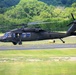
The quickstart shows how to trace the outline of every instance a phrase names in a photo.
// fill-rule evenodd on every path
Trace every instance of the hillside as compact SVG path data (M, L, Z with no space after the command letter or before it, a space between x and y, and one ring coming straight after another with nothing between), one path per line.
M22 2L33 1L31 0L0 0L0 13L3 13L9 9L9 7L17 5L18 3L24 1ZM40 1L45 3L46 4L56 6L71 6L74 2L75 4L76 0L32 0L35 1Z
M47 3L48 5L54 5L54 6L57 6L57 5L59 6L59 5L69 6L75 2L76 2L76 0L38 0L38 1L41 1ZM17 4L22 0L0 0L0 6L2 9L3 7L10 7L10 6L13 6ZM27 0L26 1L27 1ZM29 0L28 0L29 1Z
M46 25L47 24L43 25L39 25L40 27L44 29L48 29L51 30L51 28L55 28L56 27L59 31L62 27L63 29L61 30L67 29L66 25L72 20L72 18L70 14L73 13L76 18L76 3L73 3L70 7L66 7L58 6L48 5L45 3L41 1L35 0L20 0L20 2L14 6L10 7L8 10L3 13L0 14L0 27L7 26L8 26L6 29L2 29L1 27L0 31L3 32L12 28L12 29L15 28L17 28L12 25L25 23L37 21L38 22L43 21L52 22L55 24L51 24L55 26L52 26L50 24Z

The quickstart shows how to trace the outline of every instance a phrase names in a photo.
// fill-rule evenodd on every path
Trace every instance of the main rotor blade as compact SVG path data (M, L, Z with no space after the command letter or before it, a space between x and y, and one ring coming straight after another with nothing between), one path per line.
M74 21L75 19L73 13L71 13L71 15L73 19Z
M51 22L32 22L27 24L28 25L32 25L43 24L51 24Z

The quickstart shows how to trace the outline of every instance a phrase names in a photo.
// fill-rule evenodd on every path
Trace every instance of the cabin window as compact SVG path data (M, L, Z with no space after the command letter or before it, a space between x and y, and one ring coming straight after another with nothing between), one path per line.
M26 37L30 37L31 35L31 33L26 33Z
M31 33L22 33L22 37L25 38L26 37L30 37L31 35Z
M22 33L22 37L25 38L26 37L26 33Z

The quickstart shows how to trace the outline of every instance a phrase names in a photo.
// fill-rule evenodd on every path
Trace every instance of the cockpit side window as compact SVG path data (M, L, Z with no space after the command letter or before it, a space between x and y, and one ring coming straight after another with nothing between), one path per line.
M8 38L6 37L10 38L11 36L11 32L6 32L4 35L4 37Z
M8 37L11 37L11 33L8 33Z

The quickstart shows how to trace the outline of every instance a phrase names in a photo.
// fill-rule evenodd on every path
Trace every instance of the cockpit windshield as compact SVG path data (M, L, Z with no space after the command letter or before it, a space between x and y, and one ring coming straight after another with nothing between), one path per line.
M6 32L4 35L5 38L9 37L7 38L11 37L11 32Z

